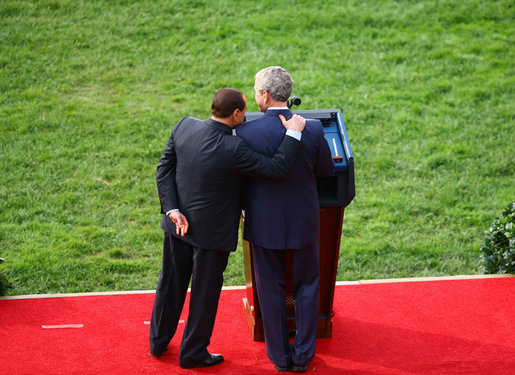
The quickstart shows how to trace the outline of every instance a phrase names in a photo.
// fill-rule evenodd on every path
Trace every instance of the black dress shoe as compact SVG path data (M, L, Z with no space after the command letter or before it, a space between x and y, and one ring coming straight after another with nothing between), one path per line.
M306 372L308 367L308 365L297 365L293 364L292 367L292 371L300 373Z
M160 349L152 349L150 350L150 354L154 357L159 358L168 348L168 346L164 347L166 348Z
M199 360L191 359L180 359L179 364L181 368L186 369L197 367L207 367L211 366L216 365L224 361L223 355L217 354L208 354L205 358Z
M275 370L281 372L286 372L291 371L291 367L289 366L285 367L276 365L274 365Z

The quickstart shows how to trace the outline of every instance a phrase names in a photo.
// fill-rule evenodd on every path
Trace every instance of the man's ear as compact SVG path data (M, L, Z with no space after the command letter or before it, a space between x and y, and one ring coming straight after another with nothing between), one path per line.
M269 100L269 93L267 91L263 90L263 103L265 103L266 105L268 98Z
M239 120L238 118L241 111L238 109L234 109L236 110L232 113L231 118L234 125L235 125L239 124Z

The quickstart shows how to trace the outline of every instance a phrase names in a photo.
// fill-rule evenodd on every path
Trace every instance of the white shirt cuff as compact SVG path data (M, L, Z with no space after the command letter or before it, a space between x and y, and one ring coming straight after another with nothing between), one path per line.
M300 141L301 139L302 133L300 132L289 129L287 130L286 131L286 135L290 136Z

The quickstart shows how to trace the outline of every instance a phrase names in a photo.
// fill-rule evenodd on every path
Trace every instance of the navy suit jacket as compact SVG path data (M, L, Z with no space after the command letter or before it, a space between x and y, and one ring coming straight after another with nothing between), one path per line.
M301 141L305 146L300 156L296 159L292 169L284 179L279 180L251 177L249 182L245 202L245 218L244 237L247 241L268 249L299 249L318 242L320 227L319 201L316 184L316 177L330 177L334 171L334 164L329 147L325 138L322 125L319 120L307 120ZM246 140L251 148L266 155L272 155L278 147L284 135L285 131L277 114L283 114L288 120L293 114L289 109L279 110L267 110L262 117L245 123L236 128L237 135Z
M283 178L291 168L297 155L303 148L302 143L289 136L281 137L281 144L273 158L262 155L252 150L243 139L232 135L232 130L229 126L211 119L204 121L187 116L175 126L170 137L156 171L156 178L162 214L177 208L188 218L189 230L185 237L178 237L199 248L232 251L236 250L242 199L242 175L253 176L267 176L273 178ZM176 226L167 215L163 215L161 226L164 231L176 236Z

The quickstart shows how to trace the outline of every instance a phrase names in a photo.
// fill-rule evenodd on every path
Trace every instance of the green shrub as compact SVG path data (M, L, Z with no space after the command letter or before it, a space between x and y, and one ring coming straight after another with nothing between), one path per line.
M493 224L489 230L485 232L489 236L485 238L485 244L481 246L482 255L481 256L484 272L489 274L498 273L515 273L515 205L512 201L502 213L501 216L496 218Z
M7 295L8 289L12 288L13 287L11 282L10 281L8 276L8 272L4 267L0 267L0 296L4 296ZM0 257L0 264L4 263L4 259Z

